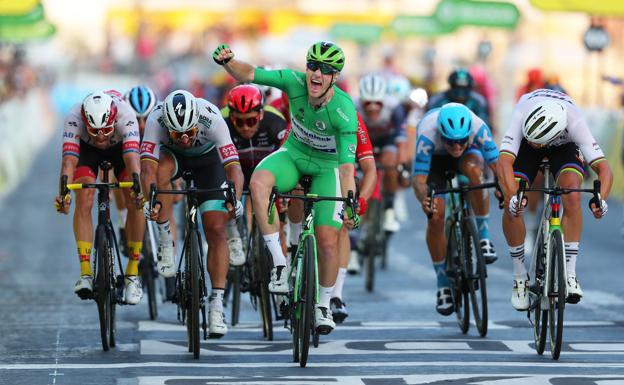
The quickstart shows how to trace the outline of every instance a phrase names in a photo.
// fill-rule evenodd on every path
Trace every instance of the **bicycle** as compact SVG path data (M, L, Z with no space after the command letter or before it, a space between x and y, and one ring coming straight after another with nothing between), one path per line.
M446 200L448 206L445 224L445 232L447 241L446 260L446 271L451 287L451 295L459 327L464 335L468 332L470 324L470 303L472 307L474 320L479 334L483 338L487 334L488 324L487 289L486 283L487 273L484 256L480 247L477 229L465 195L471 191L491 188L495 188L500 192L498 183L494 182L471 186L458 183L454 172L448 170L445 175L447 180L447 188L437 191L433 188L429 187L429 196L433 206L433 197L437 195L449 194ZM499 207L502 207L502 193L499 202Z
M318 263L316 241L314 230L314 203L322 201L337 201L345 203L347 207L344 211L353 216L356 212L355 207L354 194L350 190L347 198L337 197L322 197L308 192L308 183L304 183L304 195L282 194L278 193L277 187L273 187L268 208L269 223L273 223L275 215L275 202L277 198L298 199L304 201L303 227L295 257L292 262L288 274L291 281L290 292L286 295L281 307L285 317L290 320L290 328L293 338L293 362L299 362L300 367L305 367L308 359L310 337L313 336L313 345L318 346L319 338L319 333L314 325L314 306L318 301L319 292Z
M577 192L590 193L594 194L592 200L600 201L600 180L594 180L592 189L569 189L556 186L551 187L553 183L548 162L543 162L540 167L544 170L544 188L526 188L526 181L521 180L518 191L519 202L527 201L524 192L531 191L544 192L544 206L534 245L529 273L535 279L529 286L529 307L527 314L529 321L533 325L535 348L538 355L542 355L545 349L546 339L546 334L549 334L551 356L556 361L560 356L563 338L564 313L567 295L566 272L566 264L563 231L561 224L561 216L562 208L561 195Z
M198 359L200 354L200 327L203 332L204 340L208 339L205 305L207 295L206 278L204 264L204 254L202 248L201 237L197 221L198 207L198 193L224 192L224 202L236 206L236 197L233 183L229 183L227 188L205 189L199 189L195 187L192 174L187 171L182 176L187 185L187 189L175 190L157 190L155 184L150 185L150 210L157 203L155 199L158 194L182 194L186 196L187 205L183 246L176 275L175 286L172 302L178 304L177 317L179 321L187 326L188 351L193 353L193 358ZM198 323L200 312L202 316L202 324ZM181 269L184 263L184 270Z
M94 259L94 278L92 299L97 303L100 326L100 331L103 351L107 351L116 345L116 329L115 325L116 305L125 305L123 294L124 286L124 274L120 252L110 217L110 193L113 188L132 188L135 193L140 193L139 174L133 173L133 182L109 182L109 170L113 168L109 161L102 161L99 166L102 171L102 183L68 183L68 175L63 175L61 179L61 196L65 196L72 191L90 188L97 189L98 193L97 198L98 221L95 232L94 245L95 252ZM119 265L115 265L115 254Z

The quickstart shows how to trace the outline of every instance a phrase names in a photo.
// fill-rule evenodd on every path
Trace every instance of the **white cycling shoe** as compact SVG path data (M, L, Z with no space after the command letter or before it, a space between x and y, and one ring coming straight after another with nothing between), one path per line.
M272 269L271 276L271 280L268 285L268 288L271 293L278 294L288 294L290 289L289 290L288 275L288 268L285 266L277 266Z
M358 254L355 250L351 250L350 256L347 268L347 272L352 275L358 274L360 271L360 266Z
M242 241L240 237L235 237L228 239L229 257L229 261L231 266L240 266L244 264L246 259L244 254L243 249Z
M93 294L93 277L90 275L82 275L76 283L74 287L74 292L83 300L92 298Z
M228 329L225 320L224 314L222 310L215 309L211 309L209 312L209 338L221 338L227 333Z
M130 305L134 305L138 304L141 300L143 295L142 285L138 276L125 276L125 302Z
M516 310L521 311L526 311L529 307L529 300L528 283L525 278L514 278L511 300L512 305Z
M176 274L174 241L166 241L160 240L158 247L157 256L157 267L158 271L164 278L174 277Z
M396 232L400 230L400 224L397 219L396 216L394 209L390 208L385 210L383 227L385 231L392 232Z
M577 303L581 300L583 296L583 292L576 276L568 276L566 281L567 285L567 295L566 302L573 304Z
M315 326L318 333L322 335L326 335L330 333L335 329L336 325L333 319L331 311L326 307L321 306L317 304L315 306Z

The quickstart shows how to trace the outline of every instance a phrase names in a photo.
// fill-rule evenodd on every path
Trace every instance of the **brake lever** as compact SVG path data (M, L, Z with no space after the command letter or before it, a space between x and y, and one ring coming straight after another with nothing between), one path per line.
M601 188L601 181L598 179L593 181L593 193L592 191L593 196L591 200L590 198L589 204L589 208L593 213L592 207L592 203L594 204L596 208L600 208L601 198L600 190Z
M132 178L133 182L132 191L133 191L135 195L139 195L141 192L141 188L140 181L138 173L134 172L133 174L132 172Z
M61 197L65 197L66 195L70 193L68 186L67 188L68 180L68 176L66 175L62 175L60 179L59 188L59 194Z
M495 186L496 184L495 189L500 195L498 197L495 193L495 196L497 199L499 203L499 209L503 209L504 207L504 195L499 183L498 178L495 178L494 180Z
M149 205L150 212L152 210L153 210L155 204L156 192L156 184L154 183L153 182L150 186Z

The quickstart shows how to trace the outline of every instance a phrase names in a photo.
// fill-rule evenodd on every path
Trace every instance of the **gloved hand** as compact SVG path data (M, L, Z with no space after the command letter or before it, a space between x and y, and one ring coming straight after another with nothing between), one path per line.
M603 199L601 199L598 203L596 199L592 198L589 203L590 210L591 210L594 217L598 219L603 217L608 211L608 206L607 202Z
M244 208L242 202L239 200L237 200L235 210L235 218L238 219L243 216L244 212Z
M145 201L143 205L143 209L144 215L146 219L155 221L158 217L160 209L162 208L162 204L159 200L154 203L154 207L150 209L150 207L149 202Z
M508 209L511 214L516 217L522 214L525 206L526 206L526 200L523 199L521 203L518 199L517 195L513 195L510 199L508 205Z
M72 195L68 194L63 197L59 196L58 195L55 199L55 207L57 212L64 214L68 214L71 204L71 196Z
M359 197L358 199L357 206L358 208L357 213L359 216L363 216L365 213L367 209L367 199L366 201L363 197Z
M217 64L222 65L226 64L234 57L234 53L231 51L230 47L226 44L221 44L214 50L213 55L213 59Z

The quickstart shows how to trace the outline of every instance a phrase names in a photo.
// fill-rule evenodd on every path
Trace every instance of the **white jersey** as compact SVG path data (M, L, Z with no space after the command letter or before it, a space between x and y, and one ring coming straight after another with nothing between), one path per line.
M524 94L520 99L513 112L510 125L502 140L500 152L509 154L516 157L523 139L524 139L522 130L524 121L528 113L534 109L535 105L544 100L549 99L554 99L562 103L566 106L567 116L567 128L547 147L554 147L569 143L575 143L578 147L585 160L590 164L605 157L603 152L591 133L583 116L581 111L569 96L565 94L554 90L539 89L530 93Z
M239 162L238 152L231 139L228 127L219 110L216 106L204 99L196 98L199 111L199 120L197 126L199 131L194 140L192 147L187 149L179 147L169 136L168 130L163 121L163 106L160 102L149 115L146 123L143 141L141 145L141 159L148 159L158 162L160 154L160 146L163 145L177 154L189 157L201 156L216 148L221 161L224 165L233 162Z
M401 126L404 122L402 120L403 116L398 116L398 110L399 104L398 100L390 96L386 96L383 101L381 110L378 118L374 120L368 118L364 110L364 103L360 97L354 100L355 106L367 128L370 137L373 142L375 142L380 138L390 136L404 138L400 134L403 127Z
M76 103L70 110L64 124L63 137L63 156L67 155L80 156L80 148L81 142L94 147L102 149L106 149L122 143L123 153L132 152L139 152L140 135L135 111L124 100L112 95L111 95L117 108L117 115L114 124L114 132L109 136L109 141L102 144L96 144L95 138L88 133L84 122L82 118L82 102Z

